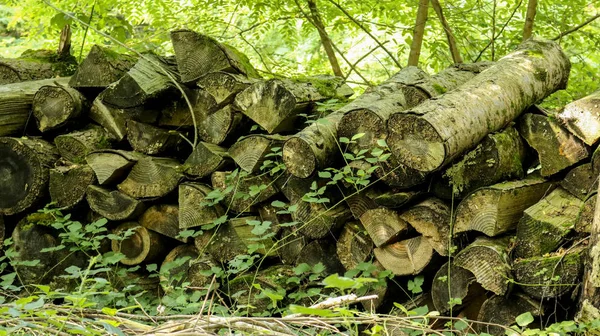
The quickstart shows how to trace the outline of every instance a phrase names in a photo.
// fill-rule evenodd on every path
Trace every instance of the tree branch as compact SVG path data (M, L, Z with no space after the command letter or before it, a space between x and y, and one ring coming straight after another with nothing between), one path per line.
M454 34L453 33L450 26L446 20L444 16L442 8L439 0L431 0L432 5L441 23L447 38L450 50L451 55L454 63L457 64L463 63L463 60L458 49Z
M408 66L418 66L423 37L428 14L428 6L429 0L420 0L419 3L416 20L415 26L413 32L413 37L410 50L408 62Z
M495 39L501 35L512 19L520 7L522 3L522 0L520 0L508 19L503 26L496 36L493 36L489 43L480 51L480 52L473 62L477 62L481 57L486 50L490 47Z
M312 18L313 25L317 27L323 48L324 48L330 63L332 69L334 74L339 77L344 77L331 43L331 40L329 36L326 31L320 15L315 0L307 0L308 5Z
M571 33L575 32L589 24L594 21L600 17L600 14L597 14L584 22L581 24L561 33L552 39L554 41L558 40L567 35Z
M529 0L527 10L525 23L523 31L523 41L529 39L532 35L533 28L535 16L536 14L537 0Z
M352 71L355 71L357 65L368 56L379 48L379 46L375 46L375 48L373 48L366 53L357 60L352 64L350 66L351 70L348 72L344 78L346 80L350 75ZM386 41L385 41L384 44L388 42Z

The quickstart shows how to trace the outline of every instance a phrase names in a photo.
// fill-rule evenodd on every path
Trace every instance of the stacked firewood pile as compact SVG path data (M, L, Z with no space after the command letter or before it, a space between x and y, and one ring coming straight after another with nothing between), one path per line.
M342 273L369 259L397 276L366 308L384 309L389 302L406 300L394 287L418 274L425 274L425 292L418 301L443 314L455 314L506 325L526 311L541 316L556 309L556 302L575 300L582 272L585 243L595 205L594 182L600 170L600 157L593 152L600 138L600 108L594 95L575 101L556 111L546 111L533 105L566 86L571 63L555 42L529 40L498 62L456 65L434 75L410 66L339 108L325 102L344 101L354 92L338 78L324 76L299 79L262 79L243 54L210 38L185 29L171 33L175 57L164 57L149 53L141 57L121 54L96 45L69 78L52 64L23 58L1 61L0 118L0 213L5 217L0 233L12 238L20 260L42 259L40 263L20 275L28 283L46 283L62 269L81 260L66 260L58 253L39 253L60 243L54 231L33 214L49 202L91 219L105 217L116 232L133 228L135 233L123 242L113 241L109 247L124 254L123 264L132 265L167 262L183 256L192 256L187 275L194 286L206 286L209 281L199 271L227 262L260 242L255 252L267 257L269 267L259 271L258 281L268 288L272 274L285 275L290 265L323 263L326 273ZM232 280L227 289L233 293L251 286L254 277ZM180 235L181 231L205 229L194 239ZM269 221L271 225L258 235L257 225Z

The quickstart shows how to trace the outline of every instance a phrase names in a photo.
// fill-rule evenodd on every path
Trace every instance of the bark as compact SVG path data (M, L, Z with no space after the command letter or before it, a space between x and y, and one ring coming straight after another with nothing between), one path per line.
M120 224L114 231L114 234L121 235L130 230L134 233L123 240L112 240L111 246L114 253L121 253L125 256L119 261L125 265L138 265L142 263L150 263L161 259L168 252L165 238L161 235L153 231L147 229L141 226L136 222L128 222Z
M490 236L495 236L514 229L521 218L525 210L536 203L555 188L554 184L538 176L533 175L521 180L504 182L479 189L464 199L457 207L454 228L454 234L469 231L478 231Z
M428 198L422 202L409 208L409 209L400 214L400 218L407 223L426 239L439 255L448 256L448 247L450 238L451 212L450 207L440 200L436 198Z
M412 168L425 172L429 172L439 169L448 164L455 158L476 145L488 134L502 129L519 116L524 109L549 95L555 91L566 87L570 66L569 60L556 43L542 40L528 40L517 49L465 84L439 99L427 101L415 108L392 115L388 121L388 145L401 162Z
M373 242L370 237L364 234L364 229L358 222L349 222L343 228L336 244L337 256L347 272L354 269L361 263L367 261L371 254L373 247Z
M568 191L573 195L583 201L585 201L591 194L595 192L595 184L597 181L597 175L593 174L591 165L590 163L586 163L571 169L560 183L561 187Z
M131 220L136 218L144 212L145 204L116 190L110 190L93 185L87 186L86 194L86 198L89 205L92 210L106 218L114 221Z
M77 89L98 90L106 88L111 84L119 80L136 63L136 58L132 56L117 53L105 47L94 45L73 76L69 82L69 86Z
M339 78L327 76L318 77L309 77L301 80L275 79L257 82L238 94L235 99L235 106L243 113L263 128L270 134L293 130L299 114L306 114L312 111L315 103L334 98L350 97L353 93L352 89Z
M583 233L591 233L592 223L593 225L594 211L596 206L597 198L597 194L595 193L584 201L584 206L580 210L574 228L576 232Z
M249 77L260 78L257 72L250 63L247 57L232 47L221 43L210 37L188 30L183 29L171 31L171 38L181 79L186 84L197 81L201 76L211 72L220 71L243 74Z
M588 145L591 146L597 144L600 139L600 108L598 104L600 101L600 90L585 97L567 104L556 116L557 120L569 130L573 134Z
M47 85L40 88L35 95L32 104L33 113L37 121L38 129L43 132L60 128L77 120L83 114L87 113L90 107L90 103L84 95L78 91L68 86Z
M213 277L204 275L201 273L209 270L216 265L211 258L198 252L195 246L191 245L179 245L169 252L162 263L160 269L160 282L161 286L166 293L172 292L174 288L180 288L184 283L188 283L187 287L194 290L209 289ZM185 259L185 262L180 262Z
M179 199L179 228L183 229L200 227L204 225L214 224L212 223L224 214L224 210L219 204L209 205L210 201L205 198L212 190L209 186L198 183L186 182L179 185L178 195Z
M71 76L77 68L77 63L74 57L70 55L62 58L56 52L48 50L27 50L21 54L18 58L0 58L0 85L29 81Z
M150 199L164 196L176 189L183 176L179 171L180 170L179 163L174 160L166 158L151 157L147 157L140 160L134 165L126 179L118 185L118 189L122 192L132 197L140 199Z
M312 0L307 0L312 19L311 22L317 29L324 49L326 53L333 72L335 76L340 77L344 77L333 48L331 40L325 29L322 19L317 7L316 1Z
M562 188L558 188L534 205L524 211L524 215L519 222L517 226L517 239L515 251L516 256L523 258L538 256L555 251L565 240L576 222L579 213L579 209L583 206L583 202Z
M458 49L457 43L451 28L444 16L442 8L439 0L431 0L432 7L433 7L442 25L445 34L447 38L450 51L452 57L453 63L458 64L463 63L462 58Z
M96 178L93 170L87 165L76 165L60 166L49 170L49 191L51 199L60 208L70 209L76 206L85 198L87 187L96 183Z
M203 142L199 142L196 146L191 155L187 159L184 164L184 172L188 178L199 179L210 175L217 170L223 170L232 167L232 161L226 149L214 144Z
M494 296L488 299L482 306L479 314L477 320L483 322L492 323L495 325L477 324L477 331L481 333L485 332L492 335L505 335L506 329L499 326L506 326L513 325L517 317L522 314L529 312L535 317L544 314L540 309L540 303L520 293L516 293L507 297L500 295Z
M376 208L368 210L360 217L360 221L371 238L376 247L380 247L394 242L398 240L399 236L407 230L408 226L406 221L400 217L398 213L385 207Z
M166 130L149 124L139 122L132 120L127 120L127 139L129 143L134 150L145 154L152 155L171 154L176 151L178 145L180 145L183 139L178 132Z
M418 66L420 54L426 22L427 21L429 0L420 0L417 12L415 27L413 33L412 41L409 55L408 66Z
M525 19L525 23L523 31L523 41L529 39L532 35L537 6L537 0L529 0L528 3L527 11Z
M136 152L129 152L121 150L102 150L90 153L86 157L87 164L93 169L99 184L102 185L114 184L122 180L128 173L131 167L139 160L146 156Z
M110 148L111 144L111 140L109 136L103 128L92 125L91 124L90 127L83 130L57 136L54 140L54 142L61 156L69 161L76 163L83 163L87 155L93 151Z
M35 95L40 88L57 83L61 85L66 85L70 78L59 78L33 81L10 84L0 86L0 136L16 134L24 130L30 115Z
M226 194L224 201L228 208L238 213L248 212L252 212L257 204L264 201L277 194L278 189L267 174L257 175L250 175L242 177L238 175L234 175L230 172L217 171L211 175L211 179L213 188L223 191L230 186L234 186L234 190ZM255 192L254 190L261 190Z
M532 114L525 114L520 121L520 134L527 142L538 154L540 162L542 176L551 176L568 168L587 158L590 154L587 146L553 119L542 115Z
M138 221L141 226L170 238L178 240L184 243L188 243L188 238L184 238L180 237L179 216L179 208L177 205L165 204L157 204L159 205L154 205L149 208L139 217Z
M229 153L234 161L240 168L249 173L254 173L259 172L263 162L271 157L276 153L276 149L280 149L283 144L288 138L287 136L275 135L266 135L259 134L255 135L249 135L241 138L229 148Z
M55 147L43 140L30 138L18 138L0 137L0 172L2 172L0 179L0 215L13 215L24 211L43 200L47 194L47 190L49 178L49 170L59 158Z
M417 274L424 270L434 256L434 250L427 240L421 236L411 238L373 249L375 256L385 269L390 271L399 276Z

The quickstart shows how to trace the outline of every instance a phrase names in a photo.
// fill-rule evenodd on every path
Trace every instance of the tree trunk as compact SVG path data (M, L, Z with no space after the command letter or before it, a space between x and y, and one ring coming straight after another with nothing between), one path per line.
M574 228L576 232L583 233L591 233L592 223L593 225L594 211L596 206L597 198L597 194L595 193L591 196L585 200L584 205L580 210L576 223Z
M260 78L259 74L250 63L247 57L232 47L221 43L210 37L188 30L183 29L171 31L171 38L180 75L183 82L187 84L197 81L201 76L211 72L221 71L235 73L240 73L249 77Z
M556 115L557 120L559 121L573 134L588 145L591 146L595 145L600 139L600 109L598 105L600 101L600 90L585 97L568 104Z
M325 29L321 16L318 10L317 5L315 0L307 0L308 5L312 18L311 23L316 27L320 37L322 46L325 50L327 56L333 72L335 76L340 77L344 77L333 48L331 40Z
M120 54L113 51L106 47L94 45L73 76L69 82L69 86L77 89L92 90L98 91L107 87L111 84L119 80L136 63L136 58L130 55Z
M516 256L523 258L539 256L552 252L560 246L571 231L577 219L579 213L579 209L583 207L583 202L562 188L558 188L534 205L524 211L524 215L519 222L517 228L517 240L515 252Z
M448 247L450 238L451 213L451 209L442 201L436 198L430 198L412 207L400 214L400 218L406 222L426 239L429 243L441 256L448 256Z
M179 245L169 252L160 266L160 283L165 293L171 293L174 289L181 288L183 283L190 283L185 287L195 290L209 289L212 280L212 276L203 275L202 272L210 270L215 265L211 258L198 252L195 246L191 245Z
M179 226L179 209L178 205L162 204L154 205L149 208L139 217L138 221L141 226L170 238L178 240L184 243L188 243L188 238L184 238L180 236L180 231L182 231Z
M591 194L595 192L595 185L597 176L593 174L591 163L586 163L571 169L560 183L560 186L584 202Z
M179 163L174 160L166 158L151 157L147 157L140 160L134 165L126 179L118 185L120 191L132 197L140 199L147 199L158 198L166 195L176 189L183 176L179 171Z
M398 240L399 236L407 230L408 226L405 220L400 217L397 212L384 207L380 207L374 209L368 210L360 217L360 221L371 238L376 247L380 247L394 242Z
M587 158L590 154L587 146L563 127L555 120L543 115L531 114L527 113L520 119L520 134L527 142L538 154L541 167L541 174L545 177L553 175L570 167Z
M426 172L430 172L445 166L458 156L479 143L487 134L500 130L520 115L524 109L559 89L565 88L570 68L569 60L556 43L542 40L529 40L521 45L518 50L506 56L485 71L453 91L439 99L427 101L415 108L392 115L388 121L388 145L401 162L414 169Z
M131 120L127 120L127 139L132 148L136 151L150 155L173 154L176 150L177 146L182 142L182 137L178 132L166 130L155 126Z
M116 190L109 190L93 185L89 185L86 191L87 202L92 210L106 218L114 221L131 220L136 218L144 212L145 204Z
M10 84L0 86L0 136L16 134L23 131L29 119L35 95L40 88L57 83L61 85L66 85L70 78L58 78Z
M49 170L59 158L56 148L44 140L28 138L16 138L0 137L0 191L0 215L11 215L19 213L29 208L39 202L46 196L49 178Z
M534 21L536 14L537 0L529 0L528 3L527 11L525 19L525 23L523 31L523 41L529 39L532 35L534 23Z
M223 191L230 186L234 186L233 190L225 195L225 201L228 208L238 213L251 212L254 210L254 205L264 201L277 194L278 189L267 174L257 175L250 175L242 177L238 175L234 176L231 172L224 172L218 171L211 174L211 179L213 188Z
M199 142L196 146L191 155L187 159L184 164L184 172L188 178L197 179L203 178L210 175L217 170L224 170L233 166L231 158L226 149L214 144L203 142Z
M78 91L68 86L52 85L47 85L40 88L35 94L32 104L33 113L37 121L38 129L42 132L56 129L64 126L78 119L82 114L86 114L89 110L90 104L86 97Z
M56 52L48 50L26 50L17 58L0 58L0 85L4 85L13 83L63 77L71 76L77 68L77 60L71 55L61 58Z
M85 198L87 187L91 185L95 184L96 180L94 172L88 165L71 165L69 166L60 166L49 170L49 191L51 199L60 208L70 209L76 206Z
M454 228L454 234L469 231L478 231L490 236L495 236L508 231L514 229L523 215L523 211L536 203L554 189L554 184L538 176L531 175L522 180L503 182L488 187L484 187L474 192L463 200L457 207Z
M367 261L371 254L373 247L373 242L370 237L364 234L364 228L357 222L348 222L342 230L336 244L337 256L347 272L354 269L361 263Z
M428 15L428 10L429 0L420 0L417 12L417 16L412 39L408 62L408 66L418 66L421 48L427 19Z
M257 134L242 137L229 149L229 153L237 165L243 170L249 173L255 173L259 172L262 164L265 160L270 160L274 161L275 150L280 149L283 144L289 137L275 134L276 135L269 135Z
M198 183L186 182L179 185L179 228L182 229L195 228L211 224L225 213L220 204L208 205L212 202L205 198L212 190L209 186Z
M125 265L138 265L142 263L150 263L156 261L165 256L167 249L167 245L164 237L153 231L141 226L136 222L128 222L120 224L114 231L115 235L122 235L131 229L134 233L123 240L112 240L112 252L125 254L120 262Z
M90 153L86 157L86 162L94 171L99 184L104 185L113 184L118 182L123 179L133 165L139 160L146 156L136 152L129 152L121 150L102 150Z
M427 240L421 236L408 239L373 249L375 256L385 269L390 271L399 276L418 274L430 263L434 255L434 250Z
M458 64L463 63L463 61L457 46L456 40L450 26L446 20L444 16L442 8L439 0L431 0L432 7L433 7L438 17L443 28L445 34L447 38L450 51L452 57L453 63Z
M278 79L257 82L238 94L235 99L235 105L243 113L263 128L270 134L293 130L296 121L299 114L311 112L314 103L334 98L342 98L351 96L353 92L349 86L342 82L341 78L323 76L307 78L300 80Z
M57 149L62 157L74 163L81 163L85 162L86 156L93 151L110 148L111 142L109 136L103 128L91 124L90 127L83 130L57 136L54 140Z
M442 314L446 314L451 311L457 311L465 306L477 296L484 295L485 291L476 281L475 276L469 271L463 268L457 266L452 263L449 265L447 261L437 272L434 277L431 287L431 296L435 309ZM461 299L460 305L456 299Z

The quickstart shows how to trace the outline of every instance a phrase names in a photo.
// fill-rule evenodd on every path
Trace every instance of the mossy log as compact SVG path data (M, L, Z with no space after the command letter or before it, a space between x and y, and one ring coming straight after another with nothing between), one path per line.
M66 134L59 135L53 140L61 156L69 161L76 163L81 163L85 162L86 156L90 153L97 150L106 149L111 147L111 141L108 134L103 128L93 125L87 128L87 129Z
M49 174L49 191L51 199L60 208L70 209L76 206L85 198L87 187L96 183L96 178L93 170L88 165L79 165L75 164L67 166L60 166L50 169Z
M274 242L273 238L275 229L270 226L264 230L264 233L256 233L257 225L263 224L259 217L253 216L246 217L233 218L229 220L229 223L232 227L236 235L245 247L247 253L253 245L262 245L254 252L262 255L275 256L276 252L272 247L274 246Z
M288 201L293 204L294 204L302 200L303 196L309 192L311 192L311 186L315 183L318 189L326 185L322 180L316 178L312 178L304 179L298 178L290 174L285 170L281 176L274 181L277 187Z
M238 166L245 171L249 173L255 173L260 171L261 166L264 161L269 159L268 155L274 156L277 151L289 137L275 134L276 135L269 135L257 134L242 137L234 144L229 149L229 154Z
M235 73L240 73L249 77L258 78L260 77L257 72L250 63L247 57L232 47L221 43L210 37L188 30L183 29L171 31L171 38L181 79L186 84L196 81L202 76L208 73L219 71Z
M226 148L206 142L199 142L196 146L191 154L184 163L184 172L188 178L197 179L206 177L218 170L223 170L232 167L232 161Z
M157 204L159 205L154 205L147 209L138 219L139 224L148 229L156 232L170 238L178 240L186 244L189 238L184 238L179 235L181 230L179 227L179 209L178 205L164 204Z
M303 249L311 241L306 236L302 235L296 227L286 227L281 230L280 239L277 241L275 246L277 253L283 264L289 265L293 265L296 261Z
M11 215L19 213L39 202L46 196L49 178L49 168L53 167L59 157L55 147L42 139L0 137L0 191L0 215Z
M217 71L201 76L196 83L196 85L211 95L216 104L220 105L232 103L237 94L258 81L256 78L249 78L243 75L221 71Z
M86 195L87 201L91 209L97 213L110 220L118 221L135 219L144 212L145 206L143 203L116 190L111 190L93 185L87 186Z
M355 269L359 264L366 261L370 256L374 245L372 240L365 232L364 228L357 222L348 222L343 228L337 241L336 248L338 257L344 268L348 271Z
M562 187L578 198L585 201L592 193L596 191L596 185L598 176L592 172L592 167L591 163L586 163L571 169L566 175L560 183L561 187Z
M69 82L69 86L78 89L87 89L98 90L106 88L111 84L119 80L136 62L136 58L132 56L117 53L106 47L94 45L75 73Z
M126 124L127 130L127 139L129 143L134 150L145 154L152 155L171 154L175 152L176 148L183 140L179 132L168 130L148 124L135 121L136 120L128 120Z
M183 176L180 172L180 166L178 162L174 160L166 158L150 157L145 157L137 162L133 167L125 180L118 185L118 189L122 192L134 198L149 199L165 196L176 188Z
M234 259L236 256L248 254L250 245L262 244L263 245L254 252L263 255L273 256L277 254L274 248L272 250L273 242L272 238L264 238L251 232L255 226L248 224L248 221L256 221L257 217L251 216L249 217L243 217L233 218L228 221L217 226L216 230L204 231L202 239L196 238L196 246L205 245L204 249L218 262L225 264ZM204 243L200 244L203 239Z
M438 311L442 314L447 314L452 310L456 312L473 300L475 296L484 295L485 290L478 284L474 275L468 270L457 266L452 263L446 262L437 272L433 279L430 292L432 301L436 311ZM451 302L452 299L461 299L460 305L456 300Z
M253 206L268 199L278 193L278 189L271 179L267 174L242 176L238 174L234 175L230 172L222 171L216 171L211 175L212 187L222 191L233 185L234 190L226 194L224 202L228 208L238 213L247 212L254 210Z
M454 228L454 234L469 231L478 231L490 236L495 236L508 231L514 229L523 215L523 211L536 203L543 197L552 191L555 187L553 183L535 175L531 175L522 180L503 182L487 187L483 187L465 198L457 207Z
M475 241L466 247L457 254L453 261L454 265L468 270L476 277L476 281L485 289L490 291L498 295L502 295L508 292L508 280L512 278L509 256L510 248L510 237L497 238L493 239L485 237L478 237Z
M384 161L376 162L377 168L375 171L375 176L389 186L401 189L409 189L425 182L427 177L427 174L408 167L400 162L397 158L392 155Z
M514 127L510 126L500 132L489 134L472 150L468 152L458 161L445 170L441 179L433 183L433 187L436 193L446 199L452 199L452 194L459 198L463 198L478 188L488 186L506 180L523 179L525 171L523 167L526 160L526 150L522 139Z
M33 102L35 95L40 88L57 83L66 86L69 79L68 77L59 78L33 81L3 85L0 86L0 136L16 134L24 130L30 117Z
M566 294L574 289L581 281L581 277L583 270L583 261L584 251L580 248L563 253L559 253L548 256L538 256L530 258L516 260L513 264L512 268L516 282L524 292L536 299L542 299L555 298Z
M329 208L322 203L315 203L300 201L297 204L297 209L292 214L292 219L298 223L299 232L309 238L313 239L317 239L336 236L336 234L352 215L349 208L342 204Z
M93 169L99 184L102 185L113 184L124 178L134 164L139 160L145 157L143 154L135 152L131 152L120 150L102 150L90 153L86 157L87 164Z
M591 228L592 226L597 199L597 195L596 193L591 196L585 200L583 207L580 210L574 228L576 232L583 233L591 233Z
M349 208L354 218L360 220L361 216L366 212L378 208L378 204L369 196L373 196L367 194L368 190L366 191L362 191L360 192L345 198L345 201Z
M432 259L435 253L433 247L429 244L428 240L421 236L407 239L380 247L374 249L375 256L385 269L390 271L399 276L407 275L418 274L425 269Z
M258 207L258 214L262 222L270 222L271 224L269 231L275 234L279 233L284 226L289 226L292 221L291 215L288 213L281 213L282 208L274 206L265 202Z
M204 118L199 123L198 130L200 138L209 143L218 144L231 143L238 137L240 133L245 133L245 129L249 128L250 123L248 119L232 105L227 105Z
M519 123L521 135L527 142L538 154L541 167L541 174L546 177L553 175L566 169L588 158L590 154L588 147L580 140L558 123L555 119L542 115L527 113L521 117Z
M556 116L557 120L563 124L569 131L591 147L596 144L600 138L600 109L599 105L600 99L600 91L597 91L585 97L567 104Z
M450 237L451 215L451 210L449 206L442 201L436 198L429 198L413 206L401 213L399 217L413 228L426 239L428 240L430 244L441 256L448 256L448 245Z
M383 207L380 207L368 210L360 217L360 221L376 247L380 247L387 244L397 241L400 235L406 231L408 227L407 223L396 211Z
M540 303L521 293L515 293L507 297L502 295L497 295L487 299L482 306L478 316L478 321L485 322L476 325L478 332L482 333L484 332L492 335L499 336L506 334L507 328L502 326L507 326L514 325L517 317L522 314L529 312L535 317L539 316L544 313L540 309Z
M0 85L29 81L48 79L58 77L67 77L73 75L77 68L77 62L75 58L69 54L63 56L54 51L46 50L26 50L17 58L0 58Z
M397 209L423 198L424 193L420 191L405 191L392 188L380 193L373 197L374 201L377 205L387 207L393 209Z
M160 267L160 284L165 293L170 293L175 288L179 288L185 284L187 288L194 290L208 289L211 284L212 276L207 276L202 274L203 271L210 270L215 264L212 259L207 255L199 253L195 246L191 245L179 245L169 252L163 261ZM211 289L216 289L214 285Z
M220 204L211 205L211 201L205 198L213 190L208 186L203 184L190 182L186 182L179 185L178 193L179 205L179 228L184 229L200 227L204 225L211 224L225 213Z
M121 252L124 256L120 261L123 265L137 265L143 263L148 263L159 260L168 252L164 236L151 230L146 229L136 222L128 222L120 224L114 231L114 234L124 237L127 231L131 230L133 234L121 240L113 239L111 245L113 252Z
M68 86L52 85L47 85L40 88L36 93L33 100L32 105L33 114L37 121L38 129L43 132L59 128L75 121L82 115L87 114L90 107L90 103L84 95L78 91Z
M524 211L524 214L517 226L517 241L515 251L516 256L523 258L538 256L551 252L557 249L571 231L576 223L579 211L583 206L583 202L562 188L557 188L551 193L529 208Z
M335 244L332 244L329 240L323 239L318 239L312 241L305 246L297 258L295 264L298 265L305 263L311 266L321 263L325 268L322 275L326 276L335 273L344 273L344 267L337 256Z
M474 147L488 134L502 129L519 116L523 110L557 90L566 88L570 67L569 59L555 42L536 39L529 39L521 44L517 50L504 57L480 74L458 88L445 94L441 98L427 101L417 107L392 115L388 121L388 144L399 161L411 168L426 172L438 170L466 151Z
M321 76L299 80L281 79L272 79L265 81L260 81L251 85L235 97L235 105L243 113L263 128L270 134L293 130L298 114L309 113L314 103L338 97L347 97L353 94L352 90L341 78Z
M172 90L175 90L175 84L166 73L167 73L176 81L180 80L174 58L157 56L151 53L147 53L138 59L137 63L113 85L108 87L103 97L104 102L113 106L126 109L141 106L158 98Z

